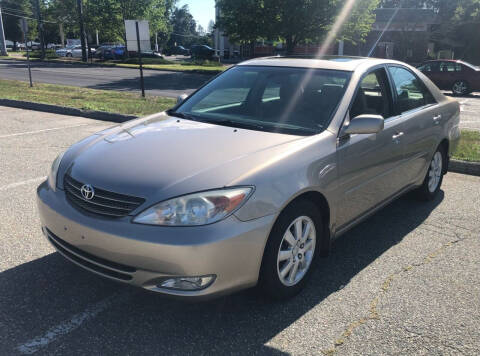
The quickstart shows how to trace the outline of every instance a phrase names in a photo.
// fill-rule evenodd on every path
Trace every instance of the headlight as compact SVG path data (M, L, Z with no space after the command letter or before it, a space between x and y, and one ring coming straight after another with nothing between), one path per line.
M241 206L249 197L253 189L250 187L241 187L236 188L216 190L187 195L159 203L139 214L133 221L136 223L169 226L194 226L210 224L218 221L228 216Z
M58 168L65 153L64 151L63 153L59 154L55 160L53 161L50 172L48 177L48 181L50 186L53 190L56 190L56 185L58 172Z

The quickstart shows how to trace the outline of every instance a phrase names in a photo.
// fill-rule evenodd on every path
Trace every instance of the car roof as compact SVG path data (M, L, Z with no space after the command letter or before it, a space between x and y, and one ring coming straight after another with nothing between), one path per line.
M460 60L448 59L437 59L435 60L431 60L424 62L426 63L443 62L453 62L458 63L456 62L461 62Z
M272 66L289 67L310 68L336 70L351 71L355 71L360 65L368 64L372 66L376 65L389 63L394 64L400 64L400 62L384 59L364 57L344 56L329 56L331 55L319 57L313 56L280 56L256 58L239 63L238 65L259 66Z

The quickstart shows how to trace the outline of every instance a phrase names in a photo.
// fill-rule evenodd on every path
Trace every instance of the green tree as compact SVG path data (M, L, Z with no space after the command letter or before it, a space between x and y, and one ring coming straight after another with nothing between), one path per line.
M269 33L270 27L267 23L265 4L265 0L245 0L241 1L231 0L217 0L216 3L220 10L220 17L215 25L216 27L221 28L232 41L244 44L253 43L258 39L268 37Z
M460 58L480 64L480 49L478 45L478 34L480 31L480 0L462 0L458 2L453 14L447 22L443 24L444 33L447 33L450 38L457 43L462 45L462 52L456 54L457 58ZM444 17L449 18L450 14L447 12Z
M84 18L87 37L90 38L90 42L94 42L96 29L99 31L100 42L116 42L123 41L125 37L124 19L145 19L149 20L151 32L168 32L169 24L169 17L174 6L175 0L82 0L84 7ZM63 23L66 36L70 38L79 38L79 31L78 16L76 4L76 0L48 0L46 11L48 19ZM56 26L56 32L58 37L58 26Z
M6 3L7 2L0 1L0 5L3 10L3 18L5 34L6 39L14 42L14 50L18 49L17 48L17 43L23 41L23 32L20 24L20 20L19 16L30 16L26 1L22 0L19 0L14 3L10 2Z
M218 26L226 31L230 38L235 41L252 43L260 38L285 41L288 53L292 53L296 45L300 43L316 42L323 41L337 19L338 15L347 2L346 0L249 0L242 1L232 0L218 0L217 4L221 10L221 14ZM340 29L337 38L356 43L364 40L369 31L374 20L373 10L378 6L379 0L357 0L348 18Z
M198 35L196 29L197 26L192 14L190 13L188 5L184 5L183 7L179 8L175 8L171 17L172 33L169 41L168 42L168 47L172 47L176 45L182 45L186 47L190 47L194 43L196 42Z

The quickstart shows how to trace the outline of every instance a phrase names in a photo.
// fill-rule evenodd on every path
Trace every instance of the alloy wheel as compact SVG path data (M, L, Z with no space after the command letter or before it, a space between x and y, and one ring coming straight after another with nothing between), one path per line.
M466 94L468 90L468 86L466 82L464 81L459 81L454 83L452 91L456 94L459 95Z
M431 162L428 175L429 175L428 182L428 188L431 193L435 192L441 179L443 164L442 160L443 161L441 152L437 151L434 156Z
M316 233L315 226L311 218L306 216L302 216L295 219L286 230L284 234L278 251L277 262L277 271L280 281L287 286L292 286L301 281L306 274L311 265L314 256L316 240Z

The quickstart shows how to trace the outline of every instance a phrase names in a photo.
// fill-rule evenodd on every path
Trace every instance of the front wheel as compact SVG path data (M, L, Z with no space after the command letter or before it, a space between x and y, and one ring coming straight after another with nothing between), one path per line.
M454 95L464 95L469 94L469 86L467 82L463 80L459 80L454 83L452 87L452 91Z
M418 196L423 200L432 200L436 196L440 189L443 180L445 159L447 154L443 148L439 147L434 154L429 166L427 174L422 185L418 190Z
M260 287L265 294L275 299L284 299L295 295L303 289L312 271L312 267L317 256L323 233L323 225L320 211L317 206L306 200L293 203L282 212L272 230L265 250L260 277Z

